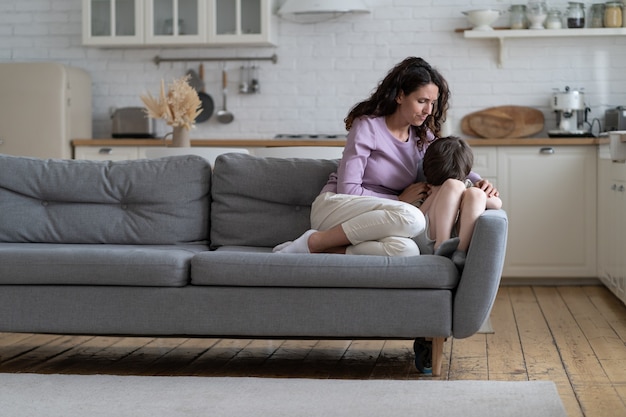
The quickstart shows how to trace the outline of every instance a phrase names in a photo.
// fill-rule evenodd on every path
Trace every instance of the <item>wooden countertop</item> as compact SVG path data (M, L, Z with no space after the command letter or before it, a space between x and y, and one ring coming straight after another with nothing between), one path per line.
M274 147L297 146L320 146L343 147L346 140L293 140L271 139L191 139L191 146L226 147ZM608 137L600 138L511 138L493 139L465 138L470 146L544 146L591 145L596 145L608 143ZM172 140L152 139L112 139L72 139L72 146L160 146L171 146Z

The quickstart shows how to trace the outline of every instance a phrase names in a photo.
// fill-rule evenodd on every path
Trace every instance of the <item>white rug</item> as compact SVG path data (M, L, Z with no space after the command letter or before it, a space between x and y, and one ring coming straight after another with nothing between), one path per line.
M303 379L179 377L156 377L89 375L0 374L0 415L15 417L97 417L101 416L130 417L180 417L184 416L281 417L317 416L340 417L387 417L432 416L457 417L567 417L553 382L547 381L518 382L476 381L449 381L424 380L414 381L384 380L337 380Z

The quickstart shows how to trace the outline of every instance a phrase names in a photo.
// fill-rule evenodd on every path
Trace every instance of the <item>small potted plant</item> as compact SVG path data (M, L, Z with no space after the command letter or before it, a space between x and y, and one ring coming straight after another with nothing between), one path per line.
M168 87L167 93L165 90L165 84L163 80L161 82L161 88L159 96L155 98L149 93L140 96L146 107L146 112L149 118L162 119L169 125L173 127L173 131L167 134L167 138L171 133L174 147L190 147L190 131L195 125L196 118L202 111L201 102L195 89L188 84L189 76L185 76L173 81Z

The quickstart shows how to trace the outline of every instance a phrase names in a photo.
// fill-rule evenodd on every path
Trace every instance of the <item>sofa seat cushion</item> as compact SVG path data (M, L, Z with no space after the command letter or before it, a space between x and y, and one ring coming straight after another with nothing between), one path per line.
M0 155L0 242L42 243L129 244L151 244L155 245L204 242L208 241L211 166L203 157L190 155L148 160L105 161L42 159Z
M189 284L190 265L191 259L195 254L208 249L206 245L110 245L62 244L0 243L0 285L98 285L179 287Z
M431 255L408 257L395 257L317 254L277 254L256 249L247 252L242 248L235 247L230 250L226 248L216 251L200 253L193 258L191 270L191 285L218 286L266 287L351 288L390 288L429 289L453 289L458 285L459 275L455 266L448 258Z

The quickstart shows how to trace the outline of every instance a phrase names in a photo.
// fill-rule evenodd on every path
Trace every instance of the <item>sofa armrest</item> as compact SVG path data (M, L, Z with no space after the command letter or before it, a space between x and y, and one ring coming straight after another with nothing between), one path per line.
M505 210L487 210L477 221L471 243L468 252L464 269L459 284L455 293L453 312L453 334L455 338L461 338L468 337L476 333L489 315L499 287L505 257L508 229L508 219Z

